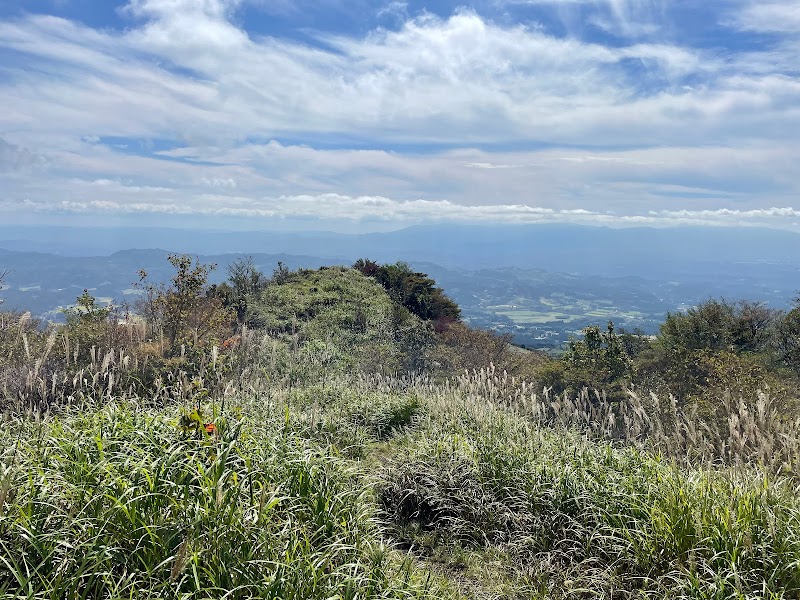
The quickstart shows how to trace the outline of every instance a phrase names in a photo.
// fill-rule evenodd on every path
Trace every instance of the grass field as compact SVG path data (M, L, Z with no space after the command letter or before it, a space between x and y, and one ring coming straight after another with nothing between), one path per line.
M579 329L592 323L612 320L617 323L638 322L648 318L644 313L634 311L622 312L613 308L581 307L563 306L558 310L539 310L528 308L510 308L504 306L500 307L487 307L495 314L509 319L516 325L574 324Z
M351 269L325 269L299 273L267 288L252 306L253 325L221 329L223 341L181 338L170 349L141 323L108 321L101 310L60 329L40 330L27 314L0 314L0 600L25 599L434 599L792 599L800 596L800 423L795 379L755 378L749 350L733 356L727 347L711 357L727 378L714 386L707 378L692 389L697 399L649 392L642 379L591 393L586 386L564 386L560 395L541 376L576 364L551 362L534 353L504 353L505 339L451 323L433 346L434 325L402 312L380 285ZM498 359L521 376L521 380L490 364Z
M516 323L523 324L540 324L557 321L566 322L571 322L582 318L577 315L570 315L559 312L542 312L526 310L499 310L495 313L509 318Z
M54 417L5 415L0 486L0 598L25 598L794 598L800 591L800 506L793 477L767 474L743 460L727 468L700 460L683 463L634 444L603 440L603 435L560 425L544 413L554 401L510 389L508 380L488 372L445 384L388 378L340 378L295 388L253 379L249 392L230 390L224 404L204 402L193 422L192 407L123 397L67 409ZM565 405L560 420L581 411ZM198 425L215 422L212 434Z

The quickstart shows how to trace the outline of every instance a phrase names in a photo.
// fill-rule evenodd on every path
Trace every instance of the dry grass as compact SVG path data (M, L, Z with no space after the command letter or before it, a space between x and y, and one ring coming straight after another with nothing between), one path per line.
M759 468L771 474L800 475L800 419L787 410L785 399L773 399L768 390L756 390L753 398L734 397L728 392L721 392L712 409L708 408L708 397L702 406L698 403L684 404L673 396L661 397L654 393L628 391L625 401L607 402L602 392L584 390L579 395L553 394L546 389L540 391L523 381L517 380L490 367L461 375L447 387L476 401L487 401L528 419L540 426L580 431L593 439L612 441L663 455L685 466L707 465L711 467L726 465Z
M443 381L419 375L383 376L332 367L328 343L300 344L245 329L230 347L187 348L166 360L159 349L128 332L129 342L113 349L89 348L84 358L60 332L36 330L25 316L15 316L0 328L4 432L0 480L0 595L8 598L123 597L421 597L459 595L499 598L657 597L706 598L793 598L800 594L800 507L794 491L800 466L800 425L765 390L741 399L723 393L714 409L636 391L620 402L607 402L599 392L557 396L489 367ZM218 436L185 436L179 418L198 408L218 425Z

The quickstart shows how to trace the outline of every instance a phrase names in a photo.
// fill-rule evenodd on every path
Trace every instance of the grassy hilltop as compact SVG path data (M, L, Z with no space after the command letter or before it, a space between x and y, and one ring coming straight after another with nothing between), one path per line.
M4 443L0 452L0 598L796 598L800 592L800 439L792 339L795 315L711 302L686 315L670 315L656 341L612 329L591 328L557 360L509 346L508 339L461 325L457 309L431 279L400 264L290 271L280 266L270 278L239 262L225 285L208 286L208 269L186 257L172 257L176 275L168 285L151 285L142 273L143 299L137 319L115 314L83 295L63 326L46 330L19 314L0 313L0 410Z

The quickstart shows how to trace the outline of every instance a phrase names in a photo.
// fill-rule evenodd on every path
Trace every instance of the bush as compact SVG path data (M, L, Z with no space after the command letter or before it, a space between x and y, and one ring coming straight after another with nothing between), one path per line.
M608 399L619 400L625 397L625 389L632 376L632 364L619 336L614 329L613 322L608 322L606 332L602 332L598 326L584 328L584 340L571 340L562 358L564 366L566 388L574 393L584 389L603 391Z
M769 349L771 331L779 316L779 311L766 308L763 304L743 301L736 303L730 303L723 300L709 300L683 313L668 314L660 329L659 344L668 350L692 351L697 350L709 350L713 351L728 350L738 353L747 352L759 352Z
M378 281L387 291L392 299L407 309L416 316L426 321L444 319L451 319L456 320L460 318L460 309L456 303L446 296L442 289L434 286L436 282L425 274L420 272L415 272L404 262L387 265L380 265L368 259L360 259L354 264L353 268Z
M208 275L215 265L204 265L186 255L173 255L167 258L176 270L169 286L152 284L147 281L148 274L144 271L140 271L140 285L144 287L145 294L138 307L148 324L152 335L157 338L166 338L168 352L174 354L182 344L189 342L195 345L219 344L230 335L232 315L230 311L224 308L220 298L209 294L207 287Z

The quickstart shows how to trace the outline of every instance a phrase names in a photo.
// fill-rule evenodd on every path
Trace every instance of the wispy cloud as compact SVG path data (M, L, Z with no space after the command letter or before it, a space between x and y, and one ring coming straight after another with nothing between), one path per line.
M676 43L663 36L637 33L636 28L661 23L666 4L654 1L534 0L526 4L549 10L557 5L591 8L625 39L610 43L601 39L558 35L534 24L493 19L464 7L444 16L410 11L404 2L389 2L381 8L399 21L358 36L336 32L305 32L315 43L248 32L236 18L243 4L235 0L133 0L122 9L127 29L95 29L68 19L33 14L0 23L0 51L15 56L0 68L0 169L4 178L0 198L6 214L25 210L259 216L284 215L408 221L430 218L520 220L542 219L605 223L760 223L778 227L797 220L784 210L798 199L800 184L794 158L800 151L800 80L792 56L796 3L736 4L736 15L718 13L731 27L775 34L769 44L740 51Z
M0 98L18 109L0 119L8 127L34 112L54 117L40 122L39 129L72 131L83 127L83 134L161 136L185 139L280 135L290 131L351 132L388 139L407 139L456 142L507 139L516 136L565 141L585 140L601 129L614 131L612 143L630 143L632 135L612 122L625 112L625 120L656 134L676 126L657 127L665 112L692 109L701 113L707 100L724 100L736 91L723 86L706 93L690 95L678 87L687 76L719 67L693 51L668 45L640 44L616 48L552 37L520 26L502 29L471 12L461 12L445 20L428 16L409 21L398 31L379 30L364 40L326 35L323 40L337 51L328 52L271 38L255 41L217 14L224 8L210 1L213 10L167 13L162 3L151 0L135 10L153 17L141 26L121 34L95 31L60 19L36 17L23 22L0 24L0 38L5 47L27 54L29 69L13 71L12 84L0 89ZM653 89L641 90L641 78L626 71L629 60L648 65ZM601 119L602 112L612 124L609 129ZM137 114L135 121L118 116Z
M800 33L800 4L795 0L784 0L780 1L749 2L738 8L729 20L739 29L762 32L779 33Z
M407 2L398 0L391 0L377 10L377 16L381 18L387 18L396 22L402 23L408 19L409 15Z
M577 15L582 23L589 23L607 32L621 37L632 38L654 35L664 26L665 4L664 0L499 0L506 5L521 5L556 8L568 27ZM570 14L570 11L580 10L579 15Z
M30 170L44 167L46 163L46 159L42 156L34 153L26 148L11 144L0 138L0 173L27 174Z

